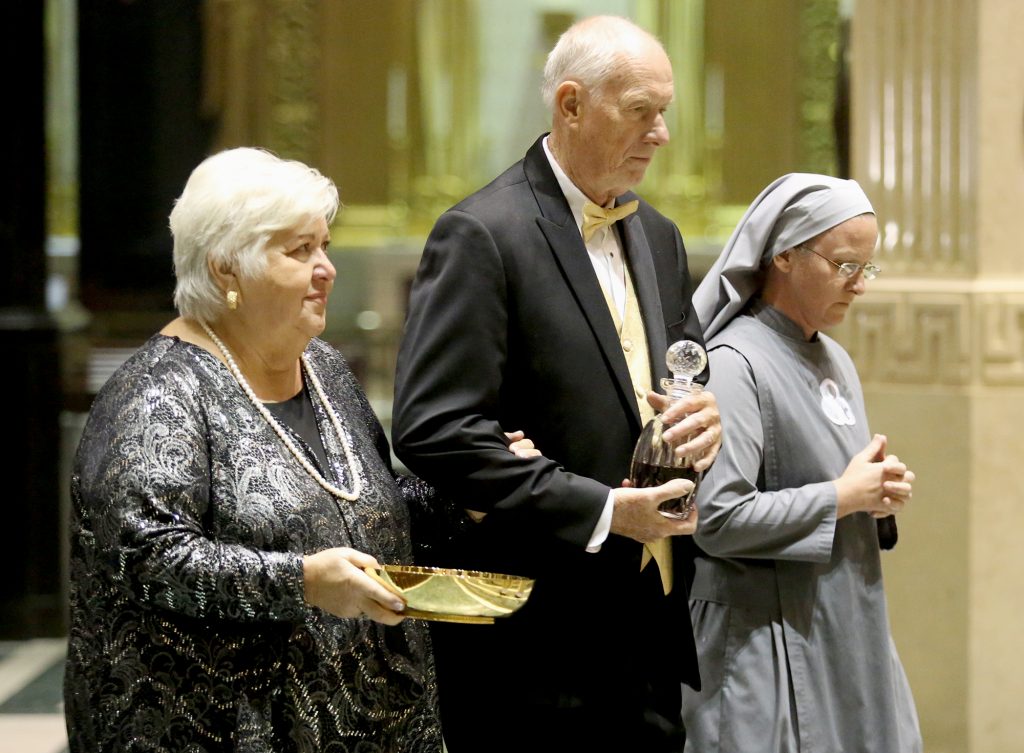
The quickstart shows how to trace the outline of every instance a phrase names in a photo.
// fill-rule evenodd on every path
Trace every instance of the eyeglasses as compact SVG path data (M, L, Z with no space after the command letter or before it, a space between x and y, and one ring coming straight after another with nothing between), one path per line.
M881 268L871 263L861 265L853 262L839 263L819 253L805 244L800 244L796 247L810 252L825 260L837 268L842 276L851 279L862 272L865 280L874 280L881 272Z

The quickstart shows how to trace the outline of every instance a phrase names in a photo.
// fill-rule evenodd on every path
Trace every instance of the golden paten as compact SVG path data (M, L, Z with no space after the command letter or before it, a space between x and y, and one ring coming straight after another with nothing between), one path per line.
M405 614L410 617L428 620L480 624L492 624L495 618L509 615L521 607L529 597L534 581L526 577L466 570L394 565L385 565L380 568L364 568L367 573L406 602Z

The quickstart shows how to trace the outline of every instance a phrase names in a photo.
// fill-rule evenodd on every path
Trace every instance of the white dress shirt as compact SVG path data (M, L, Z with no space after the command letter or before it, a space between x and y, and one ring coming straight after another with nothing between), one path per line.
M626 284L622 244L616 223L597 230L585 245L599 282L616 307L619 315L618 321L623 321L625 314ZM542 143L545 154L571 210L582 238L583 206L589 200L577 186L571 181L552 154L546 137ZM598 552L610 533L614 502L614 489L607 497L604 509L590 538L586 550L591 553ZM608 208L614 206L614 200Z

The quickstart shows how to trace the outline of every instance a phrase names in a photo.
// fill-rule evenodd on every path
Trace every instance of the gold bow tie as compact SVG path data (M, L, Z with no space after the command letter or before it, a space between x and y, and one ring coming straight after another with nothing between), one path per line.
M585 202L583 209L583 235L585 242L589 242L598 229L608 226L628 216L636 211L639 203L637 199L609 210L589 201Z

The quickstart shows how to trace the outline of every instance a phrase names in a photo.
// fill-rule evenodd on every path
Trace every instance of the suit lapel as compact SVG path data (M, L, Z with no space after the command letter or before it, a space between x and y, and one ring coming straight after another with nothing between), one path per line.
M658 376L667 373L664 360L667 347L665 322L652 254L642 223L636 213L620 221L624 251L629 264L633 280L634 288L644 324L652 370L652 386L657 390L659 385ZM619 198L619 203L624 203L635 198L631 193Z
M630 408L639 428L640 418L627 365L623 356L617 332L585 246L567 203L547 160L539 139L525 156L524 168L541 211L537 223L548 242L555 258L573 293L575 299L587 320L624 401Z

